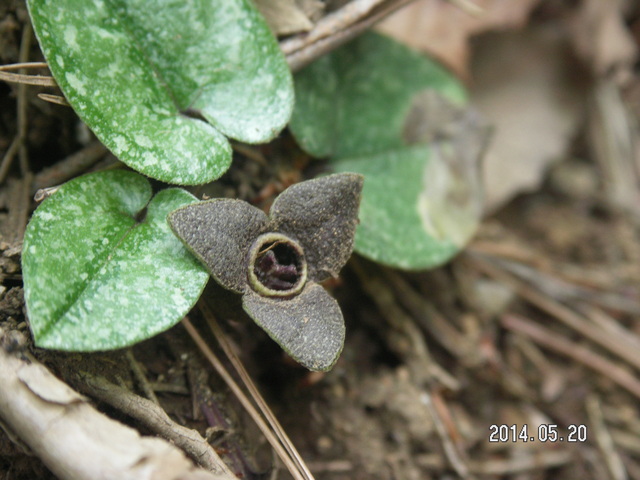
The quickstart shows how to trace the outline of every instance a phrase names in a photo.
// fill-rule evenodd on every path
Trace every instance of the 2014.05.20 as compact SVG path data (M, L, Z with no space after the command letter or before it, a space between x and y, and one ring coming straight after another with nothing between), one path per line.
M495 443L500 442L504 443L509 442L537 442L545 443L566 442L570 443L587 441L587 425L569 425L561 431L557 425L553 424L541 424L535 429L530 429L528 424L518 425L514 424L510 425L498 425L494 424L489 427L489 442Z

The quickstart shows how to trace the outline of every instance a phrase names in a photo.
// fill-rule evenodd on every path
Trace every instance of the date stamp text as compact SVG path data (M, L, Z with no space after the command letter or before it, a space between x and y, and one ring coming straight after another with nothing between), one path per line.
M570 443L587 442L588 433L586 425L568 425L566 429L560 429L558 425L550 424L541 424L535 429L531 429L527 424L519 425L494 425L489 426L489 442L498 442L502 443L513 442L533 442L548 443L565 442Z

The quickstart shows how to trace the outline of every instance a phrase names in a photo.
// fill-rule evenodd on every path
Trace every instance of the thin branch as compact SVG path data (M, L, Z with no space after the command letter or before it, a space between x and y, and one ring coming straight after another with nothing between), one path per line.
M126 357L132 372L139 386L142 390L148 399L158 406L161 405L159 401L139 363L135 357L131 349L130 348L126 350Z
M37 190L61 184L77 175L93 165L109 151L100 141L96 141L62 160L52 166L41 171L36 175L33 184L32 193L35 193Z
M387 4L383 3L377 8L370 12L369 16L336 32L329 36L320 39L304 47L287 54L286 58L290 68L294 72L298 71L316 59L328 53L336 48L352 39L398 9L410 3L415 0L391 0ZM312 31L305 35L310 35Z
M287 55L291 54L316 42L326 37L332 36L356 23L365 17L376 7L387 0L354 0L349 2L341 8L333 12L326 15L316 23L311 31L287 39L281 42L280 46L283 52Z
M155 433L168 440L183 450L201 466L218 475L228 480L235 479L235 476L203 437L196 431L174 422L160 406L151 401L133 393L128 389L112 383L105 378L91 375L81 372L78 376L81 381L76 385L87 394L117 409L127 415L135 419Z

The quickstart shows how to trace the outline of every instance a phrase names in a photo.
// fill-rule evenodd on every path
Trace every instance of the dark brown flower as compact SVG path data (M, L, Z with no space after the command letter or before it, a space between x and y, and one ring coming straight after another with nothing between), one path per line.
M317 282L336 276L352 252L363 179L359 174L343 173L319 178L293 185L279 195L272 206L269 215L243 201L230 199L215 199L183 207L169 214L169 223L174 232L207 267L215 280L222 286L242 295L243 308L289 355L311 370L330 370L343 348L345 332L344 321L337 303Z

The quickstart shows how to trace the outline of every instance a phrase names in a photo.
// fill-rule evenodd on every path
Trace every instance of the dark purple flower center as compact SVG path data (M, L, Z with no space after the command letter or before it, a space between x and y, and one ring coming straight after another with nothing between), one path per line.
M290 290L296 285L301 276L301 260L297 252L292 246L282 242L274 242L265 246L258 254L254 267L254 271L259 281L268 288L279 291Z
M306 265L302 248L298 243L279 233L272 233L260 236L253 245L251 253L249 281L253 288L260 293L270 296L286 296L298 293L302 288L306 280Z

